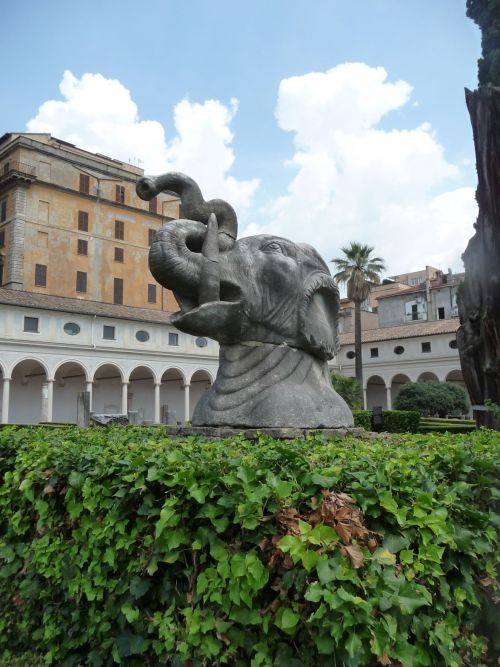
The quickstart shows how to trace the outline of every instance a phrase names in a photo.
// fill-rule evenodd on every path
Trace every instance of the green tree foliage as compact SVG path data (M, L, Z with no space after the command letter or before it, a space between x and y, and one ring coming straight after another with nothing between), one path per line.
M408 383L403 386L394 403L394 407L398 410L414 410L418 412L423 416L434 416L445 417L449 415L458 415L467 413L468 407L468 403L465 391L459 386L444 382L432 381L421 381L414 383Z
M495 500L500 494L500 434L484 430L459 436L407 435L370 439L310 437L287 443L263 437L253 442L237 438L205 443L198 437L168 440L161 429L131 427L104 429L0 428L0 594L0 665L24 665L174 667L221 665L263 667L373 667L380 664L407 667L485 667L490 661L498 632L494 604L499 592L496 576L500 544Z
M363 406L362 391L359 382L354 378L348 377L332 372L331 375L331 379L333 387L338 394L343 398L351 409L352 410L360 410Z
M355 332L355 362L356 378L360 386L363 387L362 360L361 322L361 305L368 297L372 284L380 284L380 274L385 268L384 262L380 257L372 257L373 247L355 242L351 242L349 246L340 249L345 255L339 258L335 258L331 260L335 264L336 272L333 278L338 282L347 285L347 292L348 298L355 303L355 316L354 320Z
M495 86L500 86L500 0L467 0L467 16L473 20L481 29L482 37L482 56L478 62L478 79L480 86L491 84Z

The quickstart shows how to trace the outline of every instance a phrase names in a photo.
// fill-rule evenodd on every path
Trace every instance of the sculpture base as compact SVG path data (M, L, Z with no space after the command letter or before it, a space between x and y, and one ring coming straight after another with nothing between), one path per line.
M254 440L262 435L278 439L288 440L301 439L311 435L321 434L326 438L334 438L351 436L365 438L377 435L358 427L314 429L289 427L275 428L241 428L225 426L190 426L186 427L178 426L166 426L166 432L168 436L184 437L198 435L206 439L216 440L231 437L243 436L245 439Z

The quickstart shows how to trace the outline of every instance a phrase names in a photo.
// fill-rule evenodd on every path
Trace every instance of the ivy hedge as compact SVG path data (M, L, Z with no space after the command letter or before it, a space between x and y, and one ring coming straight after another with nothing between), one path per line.
M0 429L0 603L0 665L29 664L80 665L265 666L426 667L487 665L495 653L495 613L492 607L499 590L497 579L500 516L494 510L500 494L500 434L484 430L464 435L396 435L365 440L325 440L320 437L285 443L263 437L254 443L238 438L209 443L194 437L176 441L166 439L158 429L125 427L108 429Z

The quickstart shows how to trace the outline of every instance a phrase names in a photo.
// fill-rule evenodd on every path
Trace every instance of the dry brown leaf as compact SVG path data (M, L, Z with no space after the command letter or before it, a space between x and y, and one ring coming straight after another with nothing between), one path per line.
M383 654L385 655L378 657L377 662L379 662L381 665L388 666L392 665L393 663L387 654Z
M349 545L345 545L341 547L342 551L347 553L351 560L352 566L356 569L360 568L363 564L364 559L363 554L359 545L355 544L351 544Z
M46 495L53 494L55 491L54 487L50 484L48 484L44 487L43 491L43 495Z

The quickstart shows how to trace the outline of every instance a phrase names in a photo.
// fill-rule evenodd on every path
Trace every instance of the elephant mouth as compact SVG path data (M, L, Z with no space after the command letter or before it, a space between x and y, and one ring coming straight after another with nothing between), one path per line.
M213 338L222 343L228 343L240 336L243 318L243 307L241 289L232 283L220 281L220 299L209 301L188 309L183 308L171 316L171 323L183 332L193 335L201 335Z

